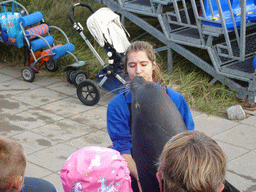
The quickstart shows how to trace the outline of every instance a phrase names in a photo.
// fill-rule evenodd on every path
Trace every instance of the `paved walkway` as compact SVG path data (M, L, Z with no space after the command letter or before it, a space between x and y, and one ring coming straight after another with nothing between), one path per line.
M17 68L0 63L0 137L7 137L15 140L21 143L24 148L27 155L28 162L26 172L26 176L30 176L42 178L49 181L55 185L59 192L63 192L61 181L59 175L61 169L68 156L81 147L90 145L109 146L111 142L108 136L106 128L106 108L108 102L114 95L103 91L100 102L96 105L92 107L86 106L82 104L76 95L76 88L68 83L64 77L51 77L49 72L38 73L33 83L24 82L21 77L21 67ZM228 160L227 180L239 189L246 192L256 191L256 118L254 115L240 122L232 121L192 111L197 130L203 131L217 141L224 151Z

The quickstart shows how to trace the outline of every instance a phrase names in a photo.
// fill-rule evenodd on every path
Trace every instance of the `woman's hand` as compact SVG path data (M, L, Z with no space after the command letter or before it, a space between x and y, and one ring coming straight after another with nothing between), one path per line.
M141 191L139 192L143 192L142 189L141 185L139 180L137 180L139 190Z
M128 168L130 172L130 173L134 178L138 180L138 174L136 165L134 160L130 154L123 154L122 156L125 160L128 166Z
M129 171L130 169L130 173L137 181L139 190L141 191L139 192L143 192L142 190L141 183L140 185L138 174L136 165L134 160L131 155L127 154L123 154L122 156L125 160L127 163Z

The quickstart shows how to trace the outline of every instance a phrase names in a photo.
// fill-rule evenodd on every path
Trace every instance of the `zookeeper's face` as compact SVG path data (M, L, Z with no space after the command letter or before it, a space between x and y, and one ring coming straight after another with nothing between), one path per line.
M130 78L131 79L136 76L140 76L144 78L147 81L153 82L151 81L153 81L152 77L154 68L155 68L155 63L152 63L149 59L145 51L139 51L137 52L132 52L128 55L127 66L127 71Z

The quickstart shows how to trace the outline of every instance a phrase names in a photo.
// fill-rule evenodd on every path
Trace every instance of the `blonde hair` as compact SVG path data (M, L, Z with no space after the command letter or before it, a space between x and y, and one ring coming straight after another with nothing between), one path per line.
M226 161L225 154L216 142L207 136L203 133L196 131L189 131L177 135L170 139L166 144L161 155L159 160L158 169L161 173L163 181L165 185L165 191L176 191L183 192L187 191L194 192L215 192L219 191L225 178L226 168Z
M8 191L9 187L13 183L17 176L22 175L24 175L25 171L26 163L26 157L24 153L24 151L21 145L11 140L3 139L0 138L0 171L1 169L0 176L0 192Z
M164 81L161 75L161 71L159 66L156 61L156 54L154 50L152 45L150 43L143 41L136 41L132 43L131 44L127 49L125 53L124 64L124 71L127 75L127 65L129 54L133 52L144 51L147 55L147 56L152 63L155 63L155 68L153 71L152 77L154 82L159 83L161 83L164 87Z

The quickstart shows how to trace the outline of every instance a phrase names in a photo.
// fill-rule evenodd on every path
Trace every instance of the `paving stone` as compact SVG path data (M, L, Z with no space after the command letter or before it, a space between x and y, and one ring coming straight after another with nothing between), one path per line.
M41 106L42 109L49 111L63 117L68 117L80 114L81 113L95 108L95 106L87 106L81 103L80 100L73 97L69 97L52 103Z
M69 119L71 119L74 121L75 121L84 125L89 125L99 129L102 129L106 131L106 114L107 108L105 107L98 107L87 111L74 116Z
M191 110L192 117L195 118L197 116L201 115L203 113L200 112Z
M66 95L59 93L56 92L45 88L38 88L38 89L30 91L17 95L15 98L16 99L23 102L27 103L34 106L38 106L45 105L47 104L58 100L67 97ZM15 97L11 97L13 98Z
M195 130L197 130L203 132L209 136L211 137L218 134L230 129L238 125L239 125L239 123L231 121L217 117L211 116L209 116L205 114L202 114L193 118L195 123Z
M9 139L7 138L9 137L5 136L0 135L0 139ZM0 121L0 123L1 123L1 122Z
M107 133L103 131L98 130L95 132L93 132L77 138L67 141L66 144L67 144L74 147L80 148L88 146L96 146L107 147L113 144L110 138L109 137L108 133Z
M43 179L47 181L48 181L53 184L58 191L59 192L64 192L62 185L61 178L60 180L60 175L59 175L55 173L52 174L42 178Z
M25 151L25 154L28 155L30 154L41 150L52 146L58 143L55 141L53 141L45 137L35 133L28 131L27 131L20 134L10 137L12 139L16 141L22 145Z
M47 112L38 108L33 108L23 112L21 112L17 114L13 115L7 114L3 114L8 120L10 124L18 126L25 129L30 130L44 125L51 124L64 118L51 113ZM1 102L1 98L0 100Z
M37 165L45 168L54 172L60 171L68 157L78 149L64 144L58 144L56 145L51 147L32 154L27 156L28 161L29 161Z
M51 141L62 142L69 140L73 138L81 136L95 131L95 128L92 128L85 124L85 125L80 124L74 121L68 120L63 120L56 122L53 124L51 124L34 129L32 131L50 139Z
M216 140L215 141L217 142L224 152L226 156L228 162L229 161L230 161L237 158L238 157L244 154L249 152L250 150L239 147L226 143Z
M0 86L0 89L1 95L10 96L14 96L13 99L15 99L19 98L19 96L15 96L22 93L25 93L31 91L36 88L38 88L38 86L28 82L24 82L20 80L16 79L14 79L6 82L2 82Z
M248 149L255 149L256 147L256 131L255 127L254 127L247 125L242 124L237 126L236 127L225 132L215 136L213 136L213 140L214 139L228 143Z
M13 79L14 78L3 74L0 74L0 82L4 82L9 81Z
M30 109L32 106L28 104L9 98L5 97L7 96L1 96L0 94L0 113L2 118L5 117L7 117L16 114L23 111Z
M4 138L2 137L7 138L14 135L19 134L25 131L26 131L26 130L18 126L14 125L13 125L3 117L2 113L0 116L0 137L2 138Z
M248 153L236 159L235 159L228 163L227 169L231 171L232 171L238 175L239 175L245 178L251 180L249 179L254 180L254 181L256 185L256 163L255 158L256 160L256 155L255 151L252 151Z
M67 81L65 82L61 81L63 82L56 83L52 85L47 86L48 89L50 89L60 92L64 94L71 95L76 95L76 86L73 85L67 82Z
M63 81L62 78L55 78L51 75L44 75L45 73L41 75L41 71L40 70L40 75L36 74L36 78L35 81L32 82L33 84L45 87L53 84L58 83Z
M256 117L254 116L250 116L252 117L249 117L241 121L240 122L240 123L247 124L253 126L255 126L256 124Z
M48 175L53 173L53 172L43 168L40 166L34 164L27 161L27 164L25 172L25 176L30 177L34 177L41 178Z
M247 192L251 192L255 191L255 187L256 183L254 179L248 179L248 178L241 175L237 174L232 171L233 172L227 171L226 174L226 180L230 183L240 191ZM251 190L251 188L253 188L254 186L254 190Z
M1 69L1 73L12 77L17 78L21 77L21 71L23 66L19 67L12 67L5 65L7 66L2 67Z

